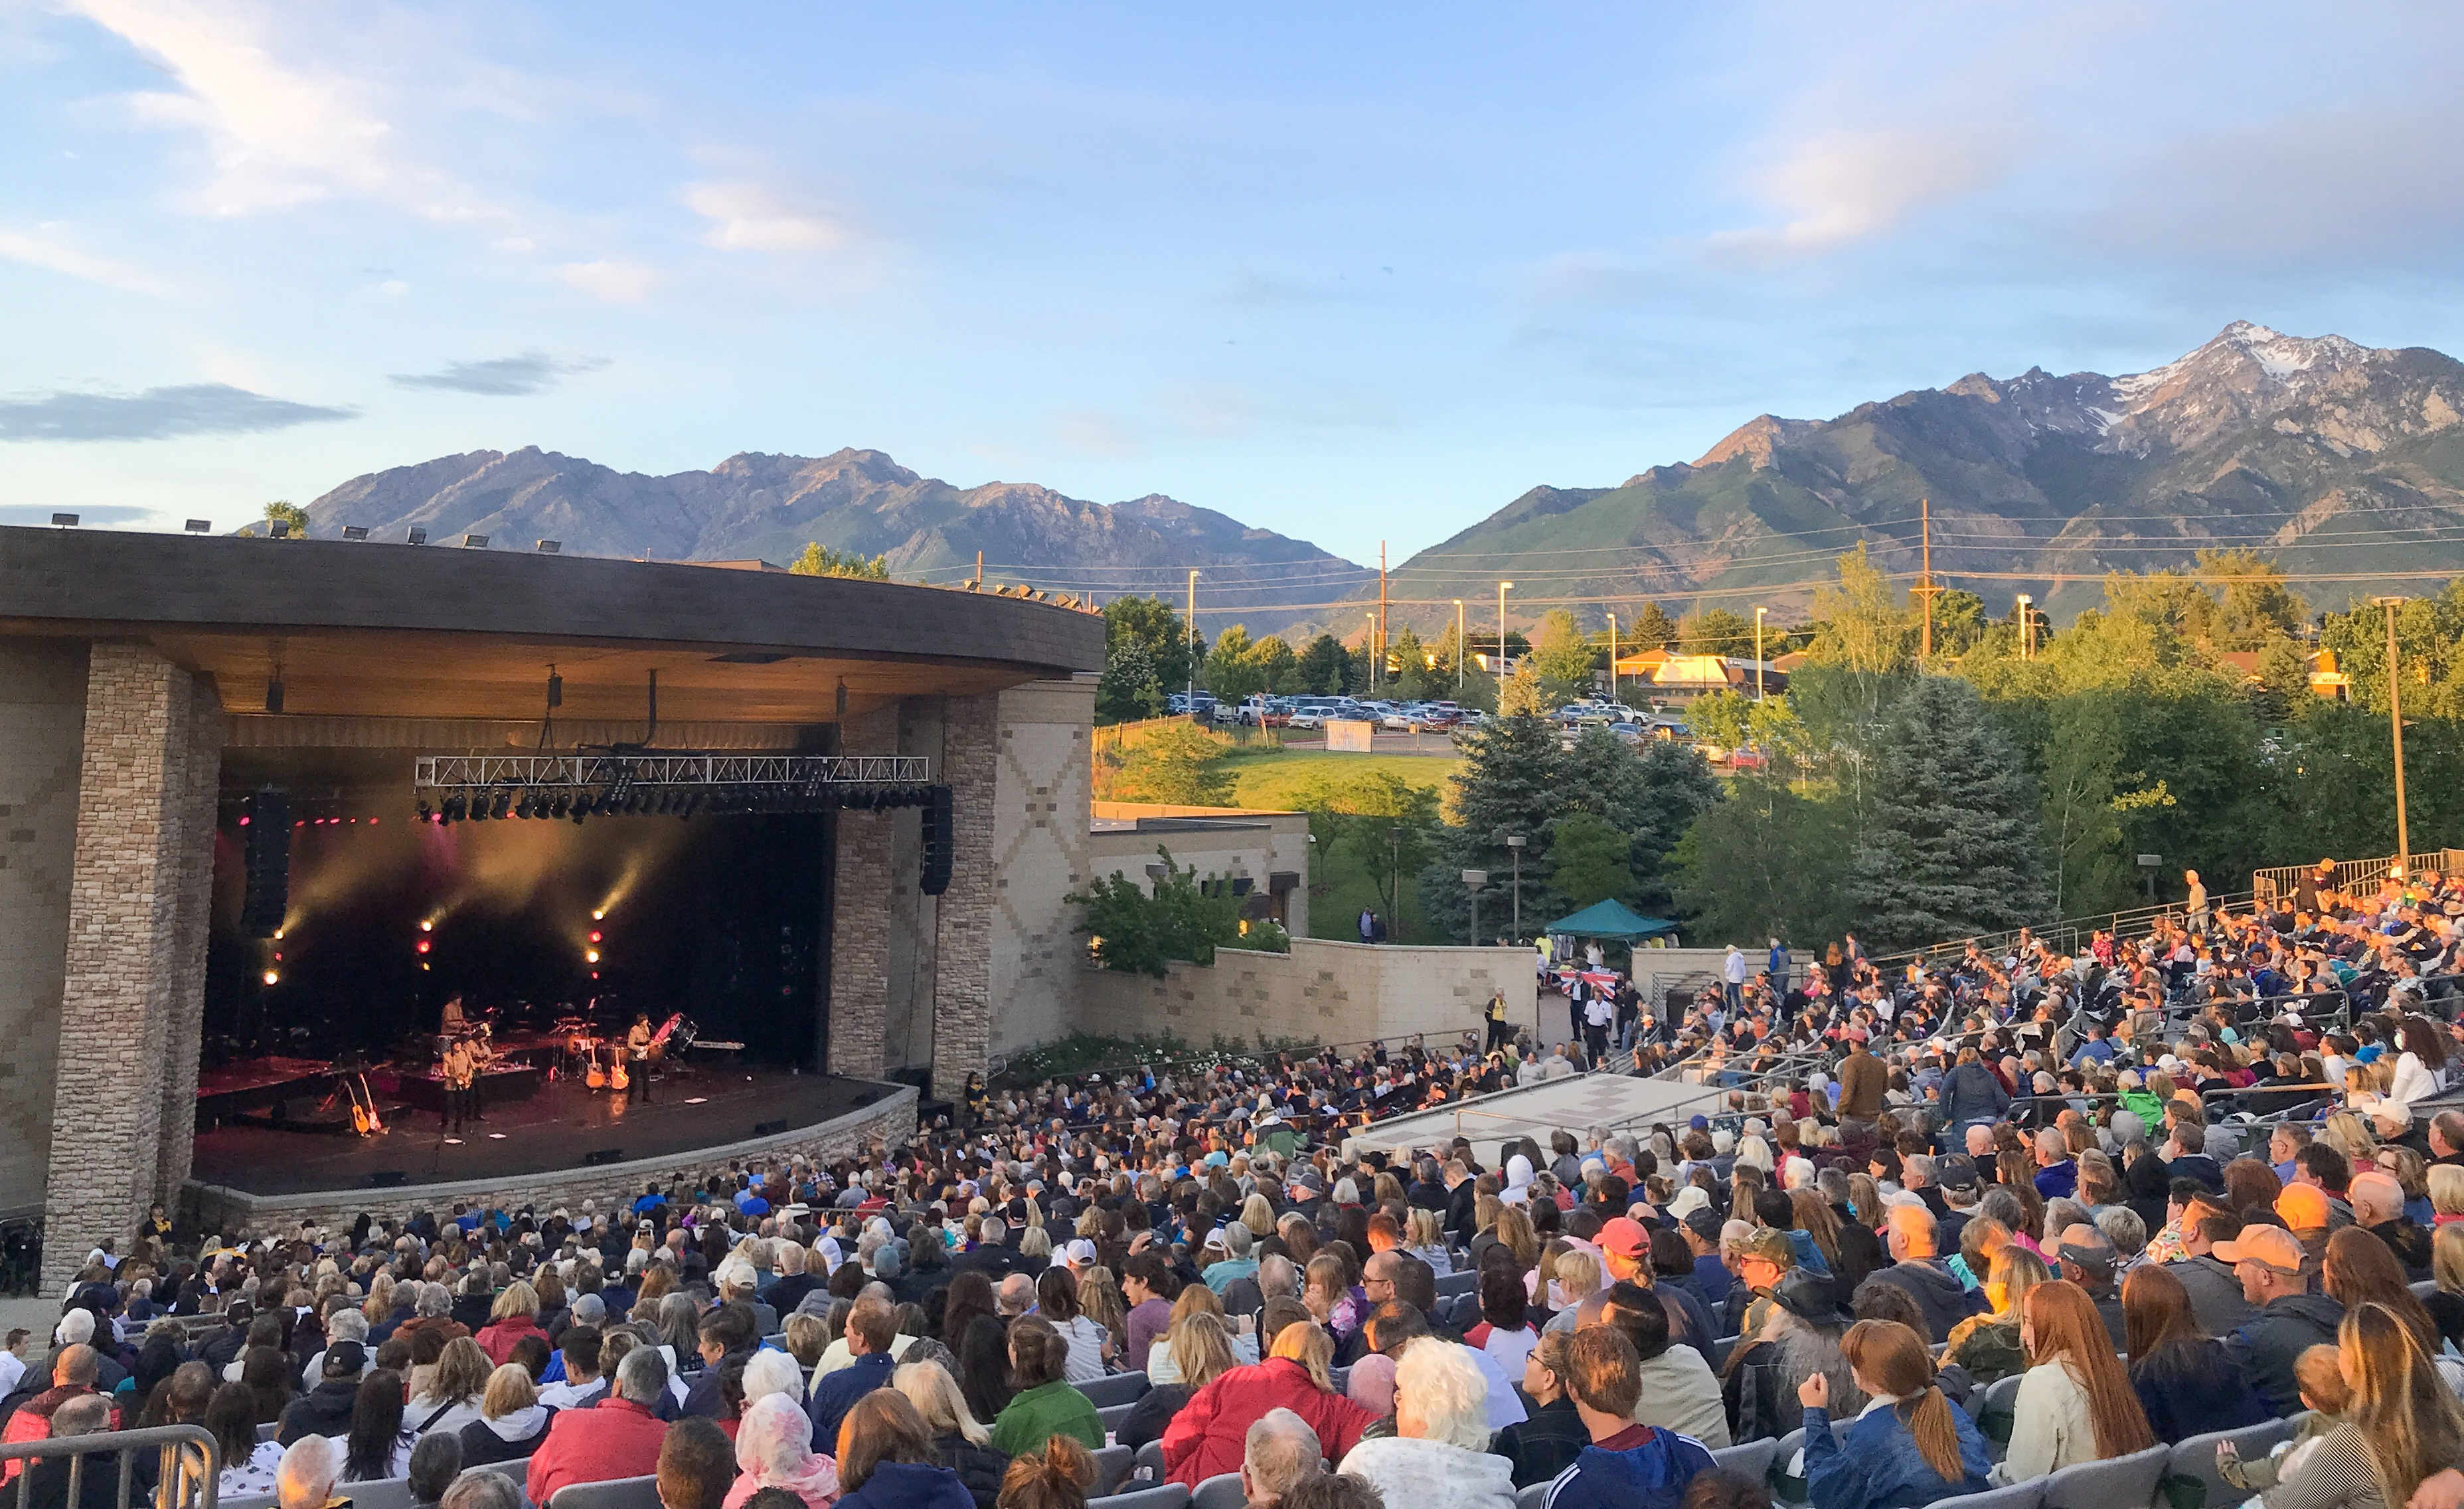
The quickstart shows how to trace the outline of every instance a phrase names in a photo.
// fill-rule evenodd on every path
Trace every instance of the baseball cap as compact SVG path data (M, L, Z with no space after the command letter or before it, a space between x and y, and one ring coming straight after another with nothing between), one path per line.
M2246 1260L2256 1262L2282 1273L2293 1274L2301 1270L2306 1254L2301 1243L2291 1232L2266 1224L2255 1224L2244 1227L2237 1239L2215 1244L2211 1252L2220 1260L2233 1265Z
M2330 1207L2325 1192L2311 1186L2298 1184L2285 1186L2275 1204L2276 1212L2295 1231L2327 1227L2330 1222Z
M1682 1221L1694 1213L1710 1208L1709 1194L1701 1187L1689 1185L1678 1193L1669 1205L1669 1214Z
M1684 1225L1697 1235L1707 1241L1716 1243L1721 1239L1724 1228L1724 1221L1718 1213L1707 1207L1691 1211L1682 1218Z
M357 1341L343 1340L333 1343L326 1350L322 1367L323 1377L331 1379L358 1378L364 1370L366 1356L364 1345Z
M1068 1263L1081 1266L1092 1265L1097 1259L1097 1251L1094 1243L1089 1238L1080 1237L1067 1242L1064 1255Z
M1756 1227L1739 1245L1744 1255L1762 1258L1786 1269L1795 1267L1794 1248L1786 1232L1768 1227Z
M1953 1154L1936 1160L1934 1173L1935 1183L1943 1188L1971 1188L1979 1183L1979 1172L1973 1160L1966 1155Z
M1640 1257L1649 1252L1649 1236L1641 1225L1628 1217L1619 1216L1603 1223L1596 1242L1603 1252L1629 1258Z

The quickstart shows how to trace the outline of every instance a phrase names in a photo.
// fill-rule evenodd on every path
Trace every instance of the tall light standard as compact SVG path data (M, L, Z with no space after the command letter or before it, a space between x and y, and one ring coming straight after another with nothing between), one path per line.
M2394 773L2399 875L2409 876L2409 838L2400 704L2398 654L2395 628L2395 609L2407 600L2393 596L2371 598L2372 603L2385 610L2387 653L2387 678Z
M1200 572L1194 568L1188 571L1188 606L1190 658L1188 683L1185 692L1185 701L1188 705L1188 710L1194 712L1195 674L1197 668L1199 640L1195 606L1195 588Z
M1506 592L1514 585L1509 581L1501 581L1498 587L1499 655L1497 675L1498 678L1499 705L1502 713L1506 679L1507 643L1506 610Z
M1467 657L1467 649L1464 636L1464 601L1458 599L1453 601L1458 610L1458 632L1456 648L1458 668L1458 700L1461 697L1464 681L1464 668Z
M1617 699L1617 619L1614 613L1608 613L1609 637L1610 701L1614 704Z
M1520 940L1520 862L1527 840L1525 835L1508 835L1506 841L1511 854L1513 862L1512 925L1511 933L1514 938Z
M2020 618L2020 647L2022 660L2033 659L2033 645L2034 633L2032 597L2025 593L2018 593L2015 600Z
M1465 869L1461 872L1461 877L1470 895L1470 919L1468 943L1477 947L1480 934L1478 919L1479 894L1487 881L1487 872L1481 870Z
M1764 626L1767 607L1757 606L1754 610L1756 700L1760 702L1765 699L1764 652Z
M1365 640L1368 652L1369 669L1369 687L1374 698L1377 687L1383 655L1378 652L1376 631L1376 615L1372 611L1366 617Z

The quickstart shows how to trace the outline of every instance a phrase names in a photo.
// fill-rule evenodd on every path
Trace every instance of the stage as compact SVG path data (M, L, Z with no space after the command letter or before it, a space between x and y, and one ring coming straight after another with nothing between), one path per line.
M512 1181L587 1168L595 1153L605 1163L660 1162L655 1177L700 1167L704 1152L825 1123L901 1093L879 1082L727 1062L693 1066L655 1081L650 1102L632 1101L569 1077L542 1083L527 1098L488 1102L486 1118L449 1138L433 1111L403 1112L383 1134L363 1139L346 1131L290 1131L241 1121L200 1130L195 1139L191 1180L241 1194L276 1197L412 1186Z

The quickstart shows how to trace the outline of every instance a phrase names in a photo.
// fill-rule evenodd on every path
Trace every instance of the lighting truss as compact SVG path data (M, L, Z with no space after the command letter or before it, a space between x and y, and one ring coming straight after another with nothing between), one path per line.
M592 815L806 812L841 809L872 810L925 806L931 799L932 761L922 756L820 756L693 752L607 754L422 756L415 763L414 783L421 819L566 818L579 822Z

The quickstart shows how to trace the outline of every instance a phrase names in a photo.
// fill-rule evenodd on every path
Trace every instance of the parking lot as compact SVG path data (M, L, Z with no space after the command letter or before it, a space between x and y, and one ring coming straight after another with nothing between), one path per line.
M1392 732L1380 730L1374 735L1374 753L1381 755L1417 755L1456 757L1459 753L1450 734L1442 732ZM1325 747L1324 737L1287 729L1283 740L1285 748L1296 751L1322 751Z

